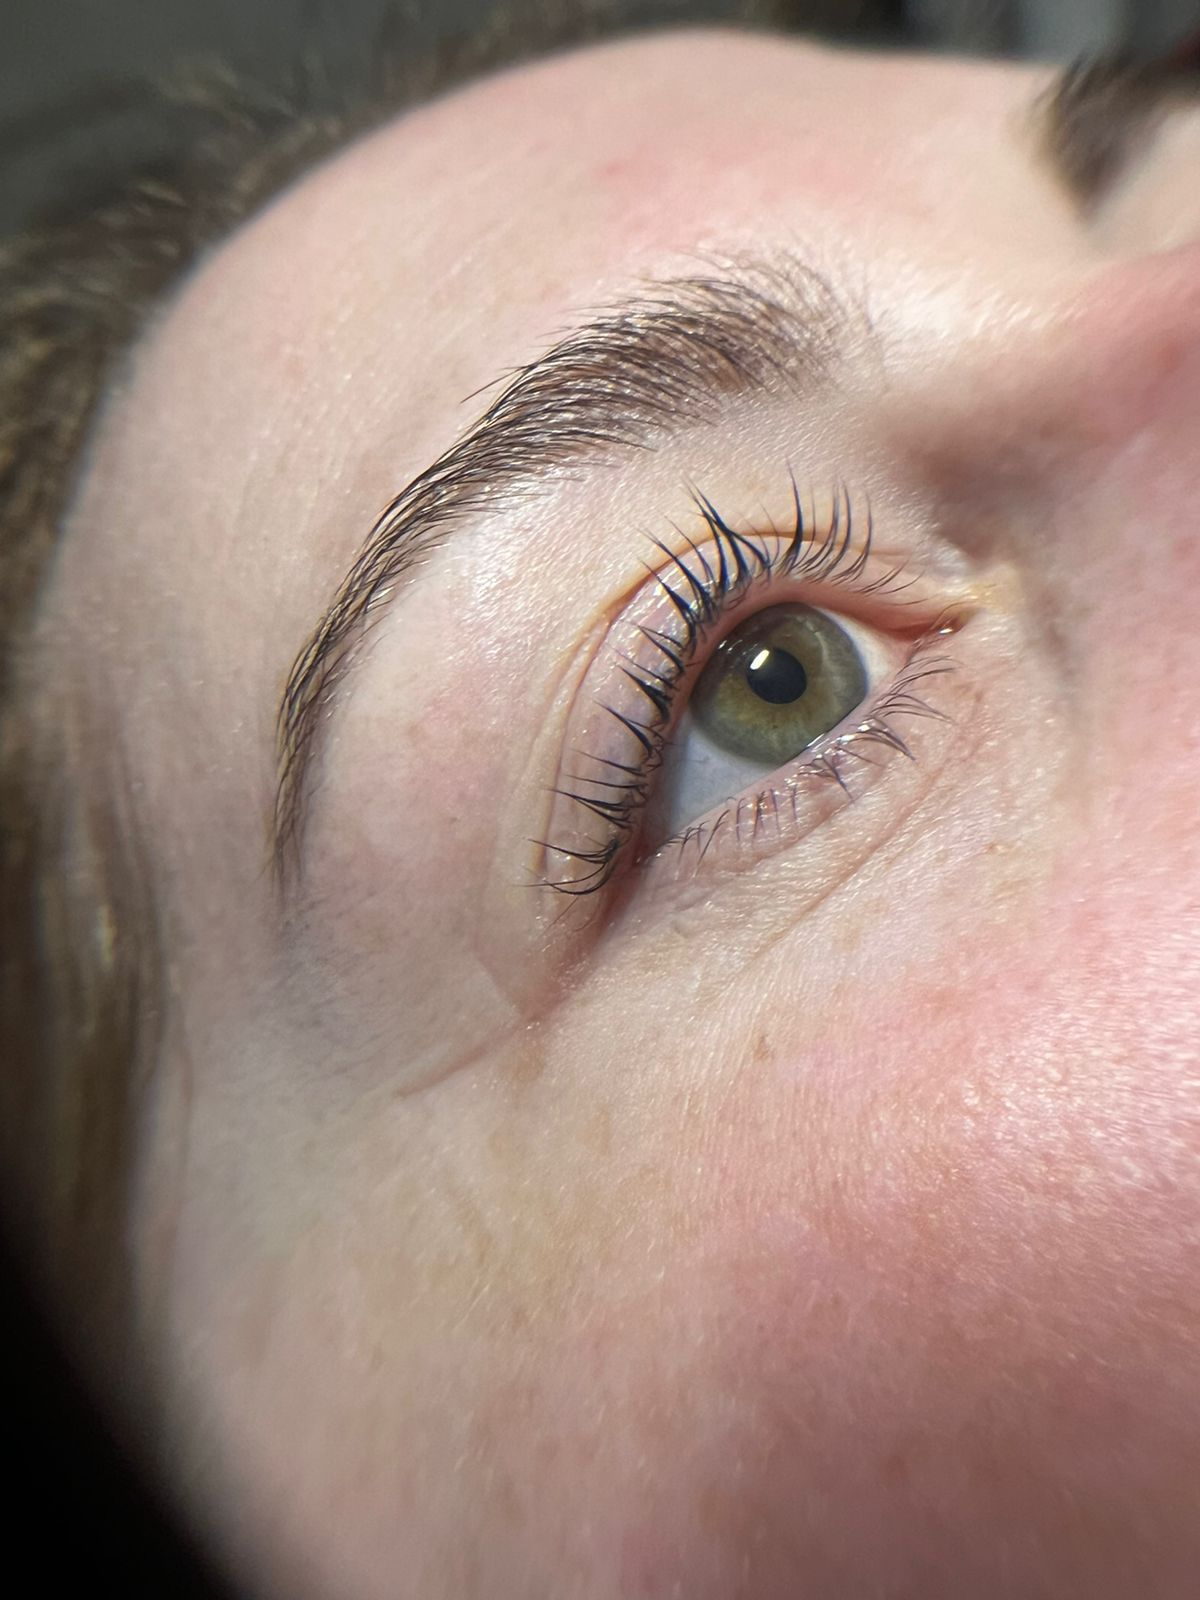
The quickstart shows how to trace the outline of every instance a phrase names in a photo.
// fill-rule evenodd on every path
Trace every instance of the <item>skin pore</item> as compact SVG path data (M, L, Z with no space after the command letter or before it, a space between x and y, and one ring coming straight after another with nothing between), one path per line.
M40 642L105 782L115 773L150 865L165 960L160 1052L145 1096L132 1235L141 1339L163 1474L251 1594L298 1596L805 1598L1187 1595L1200 1556L1196 1379L1200 960L1195 506L1200 498L1200 227L1193 113L1182 109L1098 206L1084 213L1040 157L1030 118L1042 71L856 56L758 38L695 33L594 49L484 82L389 126L306 179L204 262L143 340L99 428L45 611ZM898 570L909 587L775 575L738 594L697 655L760 605L814 603L878 639L882 696L916 640L946 667L893 724L913 755L877 742L834 783L764 772L715 836L647 854L632 831L607 881L589 896L549 888L581 823L551 793L611 724L590 709L622 693L622 656L661 594L647 570L715 548L695 496L745 537L787 533L800 500L820 535L841 484L872 542L870 577ZM815 273L844 312L818 386L781 371L645 433L640 445L583 453L482 501L388 593L322 717L297 859L272 870L277 708L289 671L384 506L474 423L495 383L603 309L700 276L802 296Z

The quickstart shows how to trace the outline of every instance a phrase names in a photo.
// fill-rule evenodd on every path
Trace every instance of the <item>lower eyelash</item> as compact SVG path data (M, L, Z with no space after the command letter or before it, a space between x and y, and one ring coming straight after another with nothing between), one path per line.
M865 579L874 535L870 509L859 519L845 484L834 488L828 522L818 536L815 512L807 516L793 475L794 521L785 532L772 528L771 539L784 541L779 547L732 529L705 495L694 491L692 501L710 536L703 547L681 532L688 549L682 555L658 539L651 540L667 565L646 568L671 606L671 631L636 625L638 633L657 654L657 666L647 666L622 653L623 672L647 704L643 719L608 704L603 708L632 738L641 755L628 764L580 750L575 755L603 770L596 777L578 772L552 793L581 807L605 827L608 837L573 847L536 840L542 850L573 865L572 877L539 879L543 885L574 897L598 893L610 880L651 793L653 773L661 763L678 690L701 646L729 609L755 584L790 578L844 585L857 594L878 595L903 586L900 566L870 580ZM868 719L836 738L805 764L845 786L843 769L867 744L886 745L911 757L908 747L891 725L895 715L939 716L912 692L915 683L949 666L925 667L909 676L921 647L919 641L899 677ZM652 853L687 843L697 835L690 828ZM713 822L698 824L716 831L727 814Z

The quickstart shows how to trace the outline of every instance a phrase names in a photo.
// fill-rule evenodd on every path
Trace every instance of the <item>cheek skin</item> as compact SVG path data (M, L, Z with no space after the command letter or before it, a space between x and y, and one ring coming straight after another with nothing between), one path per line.
M650 1190L644 1231L631 1218L626 1268L640 1241L671 1239L656 1261L663 1293L596 1308L593 1321L608 1332L608 1361L589 1391L627 1393L632 1371L646 1384L640 1404L609 1418L648 1472L593 1481L629 1486L609 1512L622 1592L790 1598L801 1570L816 1596L884 1592L1114 1596L1180 1592L1196 1555L1190 1501L1200 1477L1191 1351L1200 1313L1196 1040L1200 1011L1193 865L1177 850L1175 886L1150 861L1112 852L1101 835L1093 849L1073 842L1040 894L1021 898L1022 919L1000 927L963 908L942 962L869 989L851 1024L830 1028L822 1051L781 1056L756 1029L742 1040L724 1097L712 1096L698 1125L686 1090L657 1107L664 1171L678 1210ZM564 1426L580 1396L546 1391L526 1416L531 1433ZM541 1500L540 1516L569 1509Z
M847 1038L819 1066L829 1084L828 1133L766 1179L748 1147L723 1164L728 1195L690 1277L708 1334L703 1375L687 1390L715 1397L704 1441L663 1477L625 1541L627 1593L661 1593L653 1578L683 1567L685 1594L789 1597L802 1570L816 1595L887 1592L1105 1596L1187 1593L1200 1466L1193 1370L1195 1328L1200 1325L1197 1090L1198 964L1178 941L1174 905L1149 921L1145 905L1088 877L1068 877L1054 887L1074 912L1047 915L1045 935L942 984L906 992L903 1012ZM887 1082L878 1094L839 1094L835 1084Z
M1196 1058L1200 984L1194 945L1178 937L1191 889L1129 872L1100 849L1071 854L1015 925L951 928L946 962L870 992L852 1021L830 1028L817 1055L732 1021L719 1046L729 1070L720 1085L686 1065L693 1035L664 1035L659 1073L626 1058L620 1022L588 1047L577 1030L525 1041L486 1076L453 1080L417 1127L412 1107L349 1133L343 1175L326 1181L322 1221L277 1261L218 1288L204 1397L215 1396L229 1462L219 1483L283 1594L310 1594L317 1569L371 1597L392 1594L399 1562L422 1596L531 1593L793 1600L798 1571L819 1598L878 1592L1123 1600L1131 1593L1186 1593L1188 1500L1200 1478L1191 1349L1197 1322ZM609 1064L602 1093L579 1093L588 1048Z

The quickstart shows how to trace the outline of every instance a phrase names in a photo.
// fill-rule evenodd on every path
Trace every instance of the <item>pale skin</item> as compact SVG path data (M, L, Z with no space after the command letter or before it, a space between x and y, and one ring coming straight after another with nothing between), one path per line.
M47 607L45 635L93 730L96 763L118 750L154 870L168 974L161 1054L146 1100L132 1237L164 1473L249 1593L299 1600L524 1596L561 1600L1186 1596L1200 1561L1200 1171L1199 628L1200 221L1193 112L1183 112L1094 217L1085 218L1036 154L1027 123L1043 70L861 57L746 36L690 34L593 50L484 82L390 126L308 178L205 262L147 336L100 429ZM786 516L791 475L870 496L878 544L920 573L930 611L953 610L952 670L927 695L944 717L903 726L915 760L893 753L852 781L855 798L729 852L626 859L607 889L582 902L530 884L573 709L613 622L648 583L649 541L694 531L693 485L747 531ZM387 608L331 716L314 777L300 872L282 892L269 867L276 706L289 666L382 506L475 418L479 391L600 305L712 259L796 253L867 305L879 344L849 351L834 394L733 400L660 446L583 466L458 528ZM887 611L828 600L890 638Z

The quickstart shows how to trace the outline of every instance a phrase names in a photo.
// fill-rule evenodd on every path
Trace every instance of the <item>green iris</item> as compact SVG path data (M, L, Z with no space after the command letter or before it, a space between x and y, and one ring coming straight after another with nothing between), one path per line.
M858 650L847 633L830 617L810 607L798 604L773 607L755 614L723 640L697 680L691 701L692 715L710 740L725 751L770 767L783 765L850 715L866 697L869 683Z

